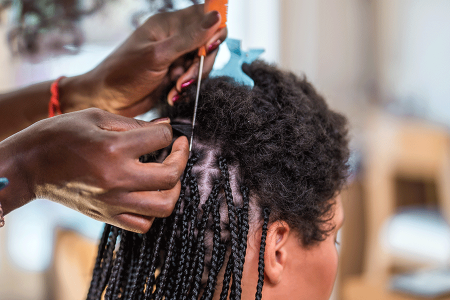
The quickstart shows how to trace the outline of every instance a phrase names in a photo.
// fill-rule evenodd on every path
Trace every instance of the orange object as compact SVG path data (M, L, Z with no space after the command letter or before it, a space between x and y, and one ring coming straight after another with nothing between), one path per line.
M53 117L53 116L62 114L60 106L59 95L59 83L61 79L65 78L65 76L61 76L52 83L50 88L51 96L49 103L49 117Z
M215 10L219 12L221 16L221 23L219 28L223 28L226 27L227 18L228 4L228 0L206 0L205 3L205 13L207 13Z
M228 4L228 0L205 0L204 10L206 14L207 13L215 10L216 11L221 15L221 21L219 29L220 28L225 28L226 26L227 18ZM198 55L201 56L206 56L206 48L207 47L203 46L199 49Z

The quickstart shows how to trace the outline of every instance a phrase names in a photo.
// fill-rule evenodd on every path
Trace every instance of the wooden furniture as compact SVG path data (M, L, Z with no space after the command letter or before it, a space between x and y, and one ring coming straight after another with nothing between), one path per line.
M357 274L360 269L360 274L352 277L348 275L352 272L347 271L347 276L341 276L340 296L342 300L370 300L374 299L393 300L403 300L424 299L389 291L387 284L393 269L407 266L414 267L413 263L406 260L395 260L383 248L380 242L380 233L385 222L405 203L405 199L399 199L399 194L405 198L417 198L414 189L405 189L401 182L419 182L432 183L430 188L420 196L423 204L432 203L438 205L446 218L450 222L450 131L443 126L416 119L394 116L379 112L372 115L368 120L364 140L365 147L360 189L355 197L353 190L346 196L363 198L364 224L364 255L362 267L358 270L358 265L353 266L353 274ZM345 264L354 259L354 255L348 255L348 249L343 248L341 262ZM353 229L344 227L343 236L343 247ZM450 299L446 297L439 299Z
M348 300L419 300L424 298L415 297L408 295L400 293L389 291L387 287L387 280L383 278L373 279L369 279L362 277L354 277L346 279L346 284L343 290L343 299ZM428 300L438 299L441 300L450 300L450 297L441 297L439 298L425 298Z
M392 264L392 259L383 249L379 241L379 237L382 226L386 220L396 212L397 208L395 181L399 177L416 180L431 181L435 183L438 204L446 216L450 221L450 142L448 130L443 127L418 120L402 118L379 113L372 116L368 127L366 143L363 185L366 193L366 211L367 221L366 253L364 265L364 276L369 277L386 277Z
M49 275L52 279L52 285L50 288L52 292L52 299L59 300L79 300L86 299L87 294L97 253L98 245L98 241L93 241L82 236L74 231L58 229L56 233L53 264Z

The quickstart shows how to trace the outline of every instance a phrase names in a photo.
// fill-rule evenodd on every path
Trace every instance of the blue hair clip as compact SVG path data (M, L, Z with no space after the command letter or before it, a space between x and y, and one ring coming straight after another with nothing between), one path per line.
M242 67L243 63L250 63L257 59L265 50L263 49L251 49L247 52L241 50L241 41L236 39L232 39L228 38L225 42L230 52L230 58L227 64L221 69L212 71L209 77L228 76L234 78L238 82L248 86L253 87L254 86L254 82L248 75L243 72Z

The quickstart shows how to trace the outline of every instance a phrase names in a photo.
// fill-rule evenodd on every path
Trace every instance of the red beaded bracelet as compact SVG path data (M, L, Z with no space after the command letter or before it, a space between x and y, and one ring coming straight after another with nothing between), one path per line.
M65 78L65 76L61 76L52 83L50 88L51 96L49 103L49 117L52 117L56 115L62 114L59 99L59 83L61 79Z

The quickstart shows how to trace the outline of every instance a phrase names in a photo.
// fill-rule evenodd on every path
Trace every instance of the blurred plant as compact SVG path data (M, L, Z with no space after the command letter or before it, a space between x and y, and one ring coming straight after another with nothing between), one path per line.
M119 1L121 0L6 0L0 0L0 12L6 9L10 9L11 19L9 20L10 26L7 39L13 54L17 54L34 55L42 52L63 53L77 53L84 41L84 36L82 30L80 29L79 22L83 17L91 15L101 10L106 4ZM152 11L165 11L174 9L174 0L146 0L149 5L148 9ZM198 0L189 0L194 4L198 3ZM136 26L135 16L132 21Z

